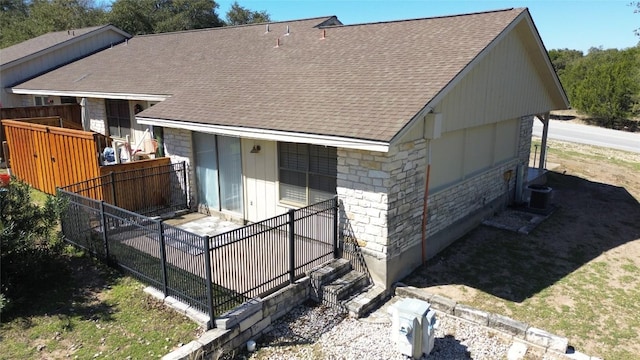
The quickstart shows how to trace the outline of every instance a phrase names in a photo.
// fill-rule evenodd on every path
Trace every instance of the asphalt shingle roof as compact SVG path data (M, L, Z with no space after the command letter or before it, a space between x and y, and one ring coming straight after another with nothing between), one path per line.
M127 42L88 57L17 86L21 89L56 90L87 92L172 95L169 99L139 114L143 117L337 136L389 142L410 120L511 23L527 9L511 9L491 12L444 17L321 28L314 27L328 18L272 23L267 34L265 24L133 37ZM285 35L288 26L291 34Z
M65 31L53 32L42 35L8 47L0 50L0 65L5 65L11 62L47 49L73 39L77 37L101 28L105 26L96 26L94 27L90 27Z

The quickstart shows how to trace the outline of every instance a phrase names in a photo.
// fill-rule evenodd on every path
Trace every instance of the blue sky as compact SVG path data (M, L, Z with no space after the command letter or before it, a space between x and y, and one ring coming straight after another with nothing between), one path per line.
M586 53L590 47L617 48L621 49L636 46L640 40L632 31L640 26L640 14L634 14L629 0L535 0L525 1L435 0L256 0L237 0L240 5L253 10L266 10L275 21L309 18L330 15L335 15L345 24L351 24L438 16L492 10L517 7L528 7L547 50L563 48L576 49ZM234 0L219 0L218 14L223 19Z

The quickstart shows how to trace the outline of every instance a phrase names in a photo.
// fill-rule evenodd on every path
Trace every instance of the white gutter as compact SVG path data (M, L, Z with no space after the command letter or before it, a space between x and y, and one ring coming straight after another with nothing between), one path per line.
M138 124L158 126L172 128L237 137L263 140L304 143L317 145L337 147L372 151L383 152L388 152L389 148L389 143L385 142L333 136L301 133L242 127L213 125L181 121L136 117Z
M10 88L12 89L7 89L9 93L25 95L59 96L94 98L114 99L148 101L163 101L170 97L170 95L139 94L131 93L115 93L93 92L75 91L53 90L34 90L30 89Z

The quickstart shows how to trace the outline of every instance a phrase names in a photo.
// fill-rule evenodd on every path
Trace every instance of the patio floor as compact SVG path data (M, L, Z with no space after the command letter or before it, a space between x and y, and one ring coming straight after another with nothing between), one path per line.
M165 220L164 223L177 227L195 234L201 235L212 236L226 232L243 227L243 225L233 222L224 220L217 217L194 212L195 213L189 213Z

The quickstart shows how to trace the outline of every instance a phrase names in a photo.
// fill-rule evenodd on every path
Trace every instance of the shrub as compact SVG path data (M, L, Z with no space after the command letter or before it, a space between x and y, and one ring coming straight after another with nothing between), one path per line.
M0 190L0 291L1 295L0 310L4 315L8 312L19 311L21 306L27 304L30 296L37 296L45 289L56 283L52 281L66 269L62 255L64 246L60 235L56 228L61 208L60 201L50 195L43 206L39 206L32 201L29 186L14 179L8 185Z

